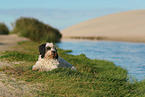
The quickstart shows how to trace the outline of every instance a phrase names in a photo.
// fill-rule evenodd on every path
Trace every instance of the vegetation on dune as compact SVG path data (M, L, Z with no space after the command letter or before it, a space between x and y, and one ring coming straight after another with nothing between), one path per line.
M3 23L0 23L0 34L5 35L9 34L9 30L7 26Z
M0 71L3 71L10 76L12 76L20 80L22 80L26 82L31 84L34 83L42 83L42 86L36 87L40 89L33 92L32 92L36 97L36 95L43 96L58 96L85 97L100 97L105 96L103 97L109 96L114 97L135 96L145 96L145 83L144 81L140 82L132 81L132 83L130 83L128 78L127 75L127 70L124 69L120 67L116 66L111 62L102 60L93 60L89 59L84 55L83 54L76 56L67 54L65 54L71 50L66 51L61 49L58 49L59 56L77 67L77 71L74 71L69 69L63 68L59 68L51 71L45 72L32 71L32 67L35 63L37 61L38 55L39 53L37 48L40 44L33 42L21 42L18 47L17 45L18 52L17 50L13 51L7 51L2 53L2 56L0 56L1 61L5 60L11 62L17 61L17 62L21 61L24 63L16 64L12 65L14 66L9 66L1 68Z
M60 34L59 30L58 30L54 28L49 25L45 24L44 23L39 21L39 20L32 18L28 18L22 17L18 19L17 19L15 23L12 25L14 26L13 33L15 33L21 36L26 37L34 41L40 42L44 41L47 42L45 41L52 42L59 42L61 38L62 35Z

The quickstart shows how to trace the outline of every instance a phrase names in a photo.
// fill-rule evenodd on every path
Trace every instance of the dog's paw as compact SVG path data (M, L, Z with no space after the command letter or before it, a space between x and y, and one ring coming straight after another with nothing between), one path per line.
M39 69L34 67L32 69L33 71L37 71Z

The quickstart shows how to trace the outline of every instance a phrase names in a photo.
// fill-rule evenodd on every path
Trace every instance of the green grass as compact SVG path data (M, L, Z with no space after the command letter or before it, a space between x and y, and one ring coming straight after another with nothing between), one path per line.
M17 64L12 65L14 66L5 67L1 68L0 71L3 71L10 76L12 76L17 79L25 81L31 84L32 83L41 83L44 85L41 87L39 87L41 91L36 91L35 94L36 92L39 96L58 97L62 96L77 97L100 97L105 96L103 97L109 96L113 97L136 96L141 96L139 97L145 96L145 83L144 81L138 82L134 81L130 82L128 77L127 76L127 70L115 65L111 62L103 60L93 60L89 59L83 54L76 56L67 54L65 53L70 52L70 50L66 50L58 49L59 55L59 56L63 58L70 63L77 67L77 71L74 71L69 69L63 68L59 68L51 71L45 72L32 71L32 67L35 63L37 60L39 52L38 51L38 47L40 44L33 42L21 42L16 48L18 49L14 51L9 51L3 52L1 57L0 58L1 61L6 60L10 62L16 61L23 61L23 63Z

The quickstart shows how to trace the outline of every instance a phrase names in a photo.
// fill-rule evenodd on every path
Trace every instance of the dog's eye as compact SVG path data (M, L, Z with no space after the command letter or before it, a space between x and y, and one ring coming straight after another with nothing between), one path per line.
M47 50L50 50L51 48L52 47L47 47Z

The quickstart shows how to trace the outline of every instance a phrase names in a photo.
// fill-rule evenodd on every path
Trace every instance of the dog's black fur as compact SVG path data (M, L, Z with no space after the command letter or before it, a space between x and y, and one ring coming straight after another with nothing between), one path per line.
M45 48L46 44L43 44L39 46L39 51L42 59L43 58L44 58L46 50Z

